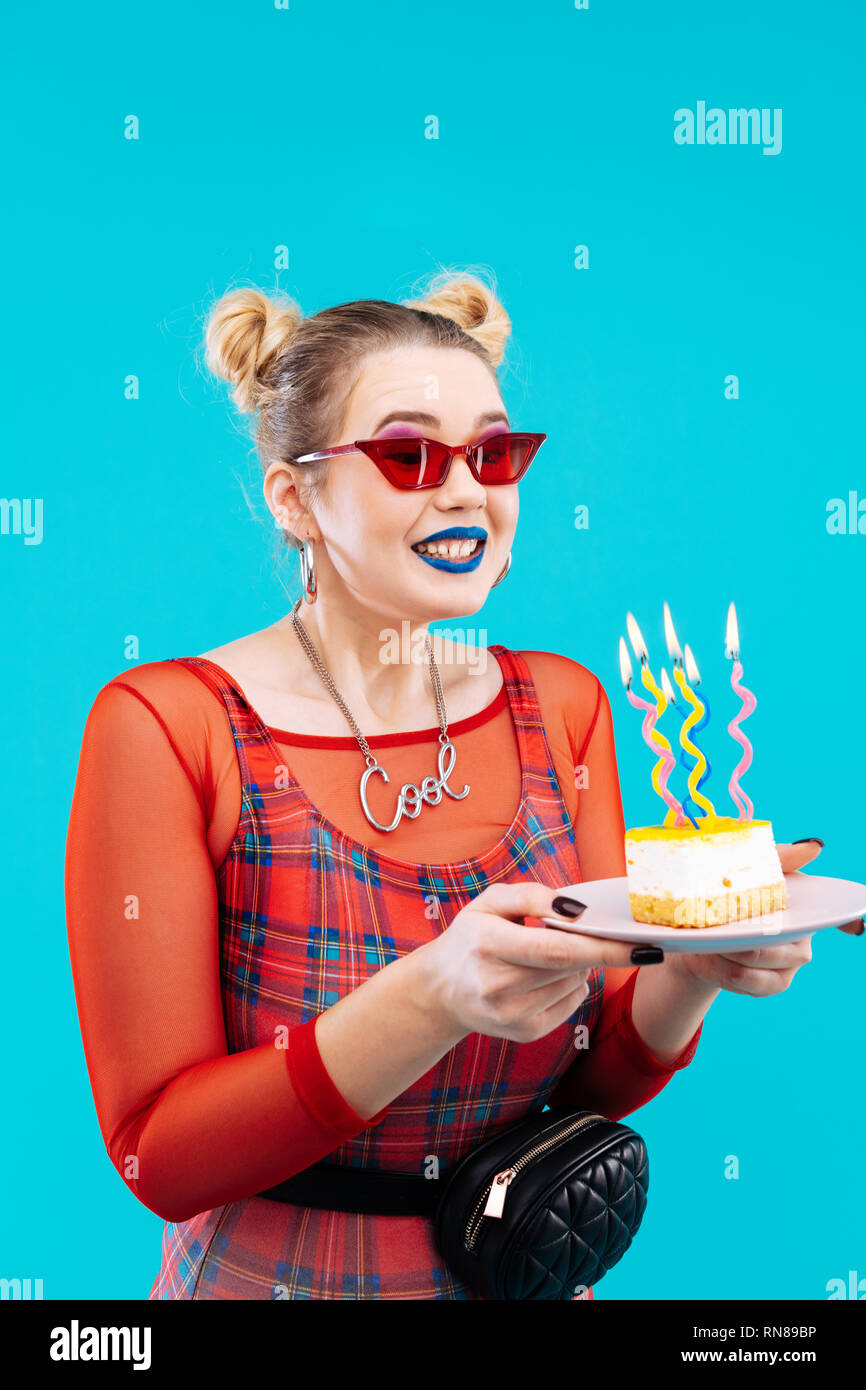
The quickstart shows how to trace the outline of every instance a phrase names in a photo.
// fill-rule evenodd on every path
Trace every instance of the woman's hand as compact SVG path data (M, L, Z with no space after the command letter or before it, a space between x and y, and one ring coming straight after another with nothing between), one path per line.
M759 996L776 994L788 988L798 969L812 958L811 944L812 932L792 941L748 950L683 955L671 953L667 957L667 964L675 971L691 979L734 992ZM823 843L815 838L777 846L784 874L797 872L820 853ZM863 934L865 920L858 918L837 928L850 934Z
M587 999L589 971L599 966L630 966L632 944L523 923L524 917L559 916L551 904L561 891L533 882L490 885L457 913L443 934L411 953L424 976L424 995L427 1007L440 1013L444 1023L461 1031L525 1042L541 1039L564 1022Z
M669 953L665 960L673 972L716 987L738 993L765 996L781 992L788 988L797 970L811 959L811 934L795 940L770 946L735 952L683 954Z
M777 847L784 874L798 871L807 863L817 857L823 847L823 840L810 838L789 844L779 844ZM838 929L849 934L859 935L864 933L864 918L858 918L852 921L839 925Z

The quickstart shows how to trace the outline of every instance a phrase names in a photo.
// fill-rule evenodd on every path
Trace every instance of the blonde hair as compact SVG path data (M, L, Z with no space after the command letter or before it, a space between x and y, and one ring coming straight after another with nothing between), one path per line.
M233 385L232 397L240 412L255 416L254 439L264 469L277 459L293 462L298 456L327 447L339 438L348 401L368 356L397 349L425 346L465 349L482 359L496 382L496 369L502 361L512 325L493 288L475 274L443 270L434 276L422 298L399 301L357 300L331 307L305 318L296 302L284 294L268 295L257 288L237 288L222 296L210 309L205 336L207 364L213 373ZM327 461L303 465L311 496L320 489L327 472Z

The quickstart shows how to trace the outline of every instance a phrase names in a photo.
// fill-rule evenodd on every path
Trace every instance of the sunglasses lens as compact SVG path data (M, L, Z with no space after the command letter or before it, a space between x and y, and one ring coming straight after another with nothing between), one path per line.
M526 436L509 434L504 434L485 441L479 448L479 470L482 481L491 484L512 482L520 478L528 465L534 451L534 442Z
M446 455L443 447L416 437L383 441L373 441L372 453L377 463L392 483L397 487L408 489L438 486L442 480L443 465Z

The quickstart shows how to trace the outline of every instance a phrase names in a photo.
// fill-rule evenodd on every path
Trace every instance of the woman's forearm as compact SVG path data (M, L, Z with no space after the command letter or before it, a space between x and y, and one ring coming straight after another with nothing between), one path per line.
M321 1014L316 1022L316 1041L322 1061L333 1082L349 1106L364 1119L371 1118L415 1082L465 1036L437 1008L429 993L422 947L382 969ZM678 974L672 961L639 969L632 1004L632 1019L635 1029L652 1054L663 1064L672 1061L686 1048L720 989Z
M640 968L634 989L631 1014L635 1029L651 1053L663 1064L671 1063L685 1048L694 1035L720 988L691 979L678 972L672 959L661 963Z
M371 1118L415 1082L466 1035L444 1017L429 994L424 966L424 945L382 969L322 1013L315 1024L316 1041L321 1059L333 1082L349 1106L364 1119Z

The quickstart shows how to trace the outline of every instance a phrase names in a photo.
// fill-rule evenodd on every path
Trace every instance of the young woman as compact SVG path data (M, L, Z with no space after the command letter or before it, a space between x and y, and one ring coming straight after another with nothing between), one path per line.
M464 1299L473 1296L438 1256L429 1217L335 1210L261 1195L312 1165L443 1177L470 1148L545 1104L576 1104L620 1119L651 1099L693 1057L706 1010L721 988L766 995L785 988L809 954L809 939L758 953L640 961L624 943L561 932L538 922L540 914L570 915L563 886L624 873L623 822L609 702L596 676L559 654L425 642L429 624L476 613L508 572L522 477L543 439L511 425L496 380L511 324L491 290L473 276L443 277L417 302L353 301L303 319L295 306L250 289L231 292L213 307L207 334L210 367L233 384L237 407L254 414L267 503L288 542L300 549L305 597L277 623L199 656L144 663L101 688L86 723L66 850L68 929L79 1016L99 1122L110 1157L134 1195L167 1222L153 1299ZM807 861L810 849L782 847L786 869Z

